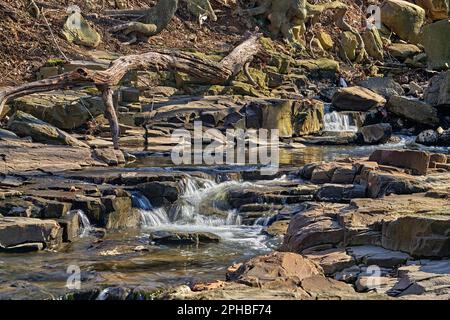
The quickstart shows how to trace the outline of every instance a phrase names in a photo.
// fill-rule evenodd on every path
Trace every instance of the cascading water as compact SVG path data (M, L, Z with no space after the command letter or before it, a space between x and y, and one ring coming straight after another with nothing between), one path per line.
M263 225L246 226L242 225L242 218L236 210L232 210L225 208L220 209L214 207L216 200L220 201L227 193L230 188L239 188L253 185L251 183L245 182L230 181L219 183L205 179L188 177L179 183L184 193L179 198L177 202L173 204L169 210L162 208L155 209L146 197L137 192L133 194L133 205L141 210L143 223L142 224L143 230L156 230L192 232L211 232L221 237L223 241L229 242L241 245L245 244L249 248L268 249L265 243L266 237L260 233Z
M261 218L257 218L254 223L255 226L268 226L271 220L271 217L259 217Z
M80 230L80 237L85 237L89 235L89 233L93 231L93 228L88 218L82 210L77 210L76 213L78 216L81 223Z
M351 125L352 120L351 115L334 111L324 114L324 131L331 132L357 132L358 128L354 125Z
M170 223L170 221L166 211L164 208L153 208L149 200L143 195L135 191L132 195L132 200L133 206L139 208L141 216L141 225L145 228L164 225Z

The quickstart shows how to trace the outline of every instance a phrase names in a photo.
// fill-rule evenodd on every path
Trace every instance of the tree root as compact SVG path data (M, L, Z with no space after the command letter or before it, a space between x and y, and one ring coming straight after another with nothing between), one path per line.
M105 13L110 16L119 17L135 18L137 21L130 22L119 25L110 29L111 33L116 33L120 32L126 36L130 36L133 40L142 37L147 38L156 35L165 29L175 14L178 7L179 0L160 0L155 6L149 9L142 10L109 10Z
M313 18L321 14L325 11L332 10L336 11L334 21L337 26L344 31L348 31L352 33L356 36L358 43L358 56L356 61L359 62L367 57L363 40L359 32L345 21L345 15L348 8L346 4L336 1L316 5L310 4L305 0L259 0L256 7L244 10L242 12L251 16L257 16L261 15L266 17L270 21L269 30L275 38L281 33L283 37L288 43L301 44L301 39L306 30L305 24L307 19Z

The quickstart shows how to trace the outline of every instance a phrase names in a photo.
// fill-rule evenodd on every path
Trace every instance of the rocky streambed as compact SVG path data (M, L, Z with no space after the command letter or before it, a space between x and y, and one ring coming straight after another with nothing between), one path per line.
M171 167L159 157L141 159L128 168L88 168L81 170L26 171L2 175L0 199L0 275L0 297L4 299L152 299L249 298L301 299L330 298L348 299L429 298L448 298L450 287L449 185L450 175L446 154L421 151L392 149L393 145L387 144L384 150L354 149L357 157L331 161L339 150L345 154L346 147L310 147L292 152L275 176L262 176L257 168L246 166L221 166ZM309 155L316 155L313 161L302 161Z

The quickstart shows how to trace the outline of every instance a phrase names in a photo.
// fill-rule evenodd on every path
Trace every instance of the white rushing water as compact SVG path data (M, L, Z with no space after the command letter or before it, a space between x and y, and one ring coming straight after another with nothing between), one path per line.
M154 208L146 197L139 193L133 193L132 196L133 205L139 209L141 216L142 223L142 227L147 228L149 227L165 225L170 223L170 221L166 211L162 208Z
M324 131L331 132L357 132L358 130L357 126L350 124L352 123L352 119L350 114L336 112L335 111L324 114Z
M93 231L93 228L88 218L82 210L77 210L76 212L79 218L80 222L80 237L85 237L89 235L89 233Z
M216 197L220 194L225 192L227 188L243 184L233 181L225 182L219 184L211 180L188 177L180 182L181 187L184 191L177 202L171 208L169 212L164 207L154 208L150 202L145 196L138 192L132 193L133 205L140 209L142 220L142 227L147 228L168 225L181 225L210 226L241 225L241 218L235 210L230 210L226 212L224 216L206 215L201 213L201 207L203 202L209 198Z
M137 192L133 193L133 205L141 210L142 220L142 229L150 231L160 230L191 232L210 232L219 236L226 242L237 245L244 245L250 249L266 249L267 247L265 243L266 237L260 233L264 223L252 226L246 226L242 225L242 218L236 210L217 210L218 214L215 214L217 208L214 208L214 199L220 200L227 192L231 188L240 188L254 185L248 182L229 181L220 183L205 179L189 177L180 182L183 192L178 201L171 206L170 210L163 208L154 208L149 200L143 195Z

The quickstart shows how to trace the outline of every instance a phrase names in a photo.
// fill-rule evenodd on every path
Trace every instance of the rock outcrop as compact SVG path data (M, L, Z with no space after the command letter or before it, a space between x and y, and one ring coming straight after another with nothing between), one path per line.
M34 141L51 144L62 145L67 145L77 147L89 147L66 132L51 125L28 114L18 110L11 118L8 124L7 128L20 136L25 137L31 136Z

